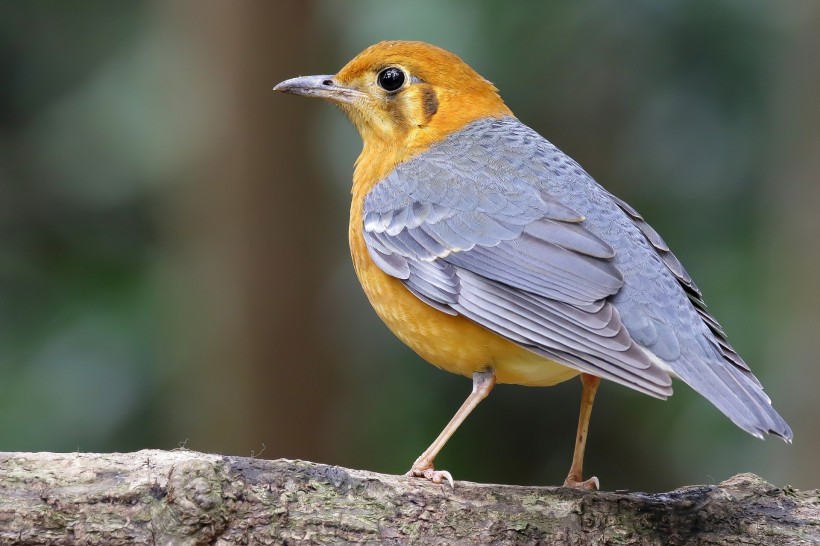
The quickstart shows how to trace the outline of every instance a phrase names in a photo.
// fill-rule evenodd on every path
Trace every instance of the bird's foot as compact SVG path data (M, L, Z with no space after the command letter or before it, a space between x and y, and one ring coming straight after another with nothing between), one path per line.
M439 484L443 483L446 480L453 489L454 487L454 481L451 474L445 470L435 470L432 465L429 465L424 467L420 466L418 467L414 466L410 471L406 473L406 476L411 477L418 477L426 479L434 483Z
M588 479L584 481L573 479L572 477L568 477L565 481L563 486L578 489L594 491L599 490L600 486L600 483L597 477L593 477Z

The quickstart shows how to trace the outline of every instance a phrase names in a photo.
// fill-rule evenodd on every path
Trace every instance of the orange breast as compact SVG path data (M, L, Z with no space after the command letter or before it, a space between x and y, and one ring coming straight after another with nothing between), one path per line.
M553 385L576 376L579 372L551 361L511 342L461 316L452 316L434 309L413 295L399 280L384 273L371 259L364 242L362 219L363 197L354 194L350 217L349 240L355 271L367 297L378 315L395 335L427 361L442 369L469 377L473 372L494 368L498 382L539 386Z

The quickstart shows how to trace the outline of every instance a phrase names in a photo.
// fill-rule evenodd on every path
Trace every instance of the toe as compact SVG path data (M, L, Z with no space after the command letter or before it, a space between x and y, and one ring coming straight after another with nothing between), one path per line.
M452 476L447 470L436 470L431 466L424 468L413 468L405 475L409 477L418 477L426 479L434 483L439 484L443 483L446 480L453 489L454 487L454 481Z
M577 481L570 478L567 478L564 483L564 487L568 487L573 488L586 490L595 491L600 489L600 483L597 477L592 477L588 479L583 481Z
M441 484L445 479L452 488L454 488L454 481L451 474L447 471L443 470L438 470L438 471L430 469L429 471L429 477L426 473L425 476L434 483Z

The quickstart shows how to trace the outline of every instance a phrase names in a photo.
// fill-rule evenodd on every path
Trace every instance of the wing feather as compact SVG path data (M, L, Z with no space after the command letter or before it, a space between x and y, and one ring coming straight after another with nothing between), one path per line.
M398 272L406 287L424 301L444 312L461 314L512 341L574 368L619 382L661 399L671 394L670 379L631 338L615 310L605 299L619 290L623 283L623 276L611 260L615 253L609 245L583 227L581 215L542 193L515 187L506 193L484 193L481 199L472 192L444 191L435 203L420 203L400 197L401 211L384 210L385 197L380 196L381 211L366 202L365 241L378 253L380 268L387 260L386 256L402 256L408 267L395 260L388 263L390 271ZM500 218L486 211L504 211Z

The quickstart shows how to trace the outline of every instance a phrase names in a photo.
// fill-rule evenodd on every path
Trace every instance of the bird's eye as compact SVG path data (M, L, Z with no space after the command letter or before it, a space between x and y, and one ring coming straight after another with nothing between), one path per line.
M378 85L388 92L392 92L401 88L405 81L405 74L401 69L394 67L389 67L384 69L378 74L377 79Z

